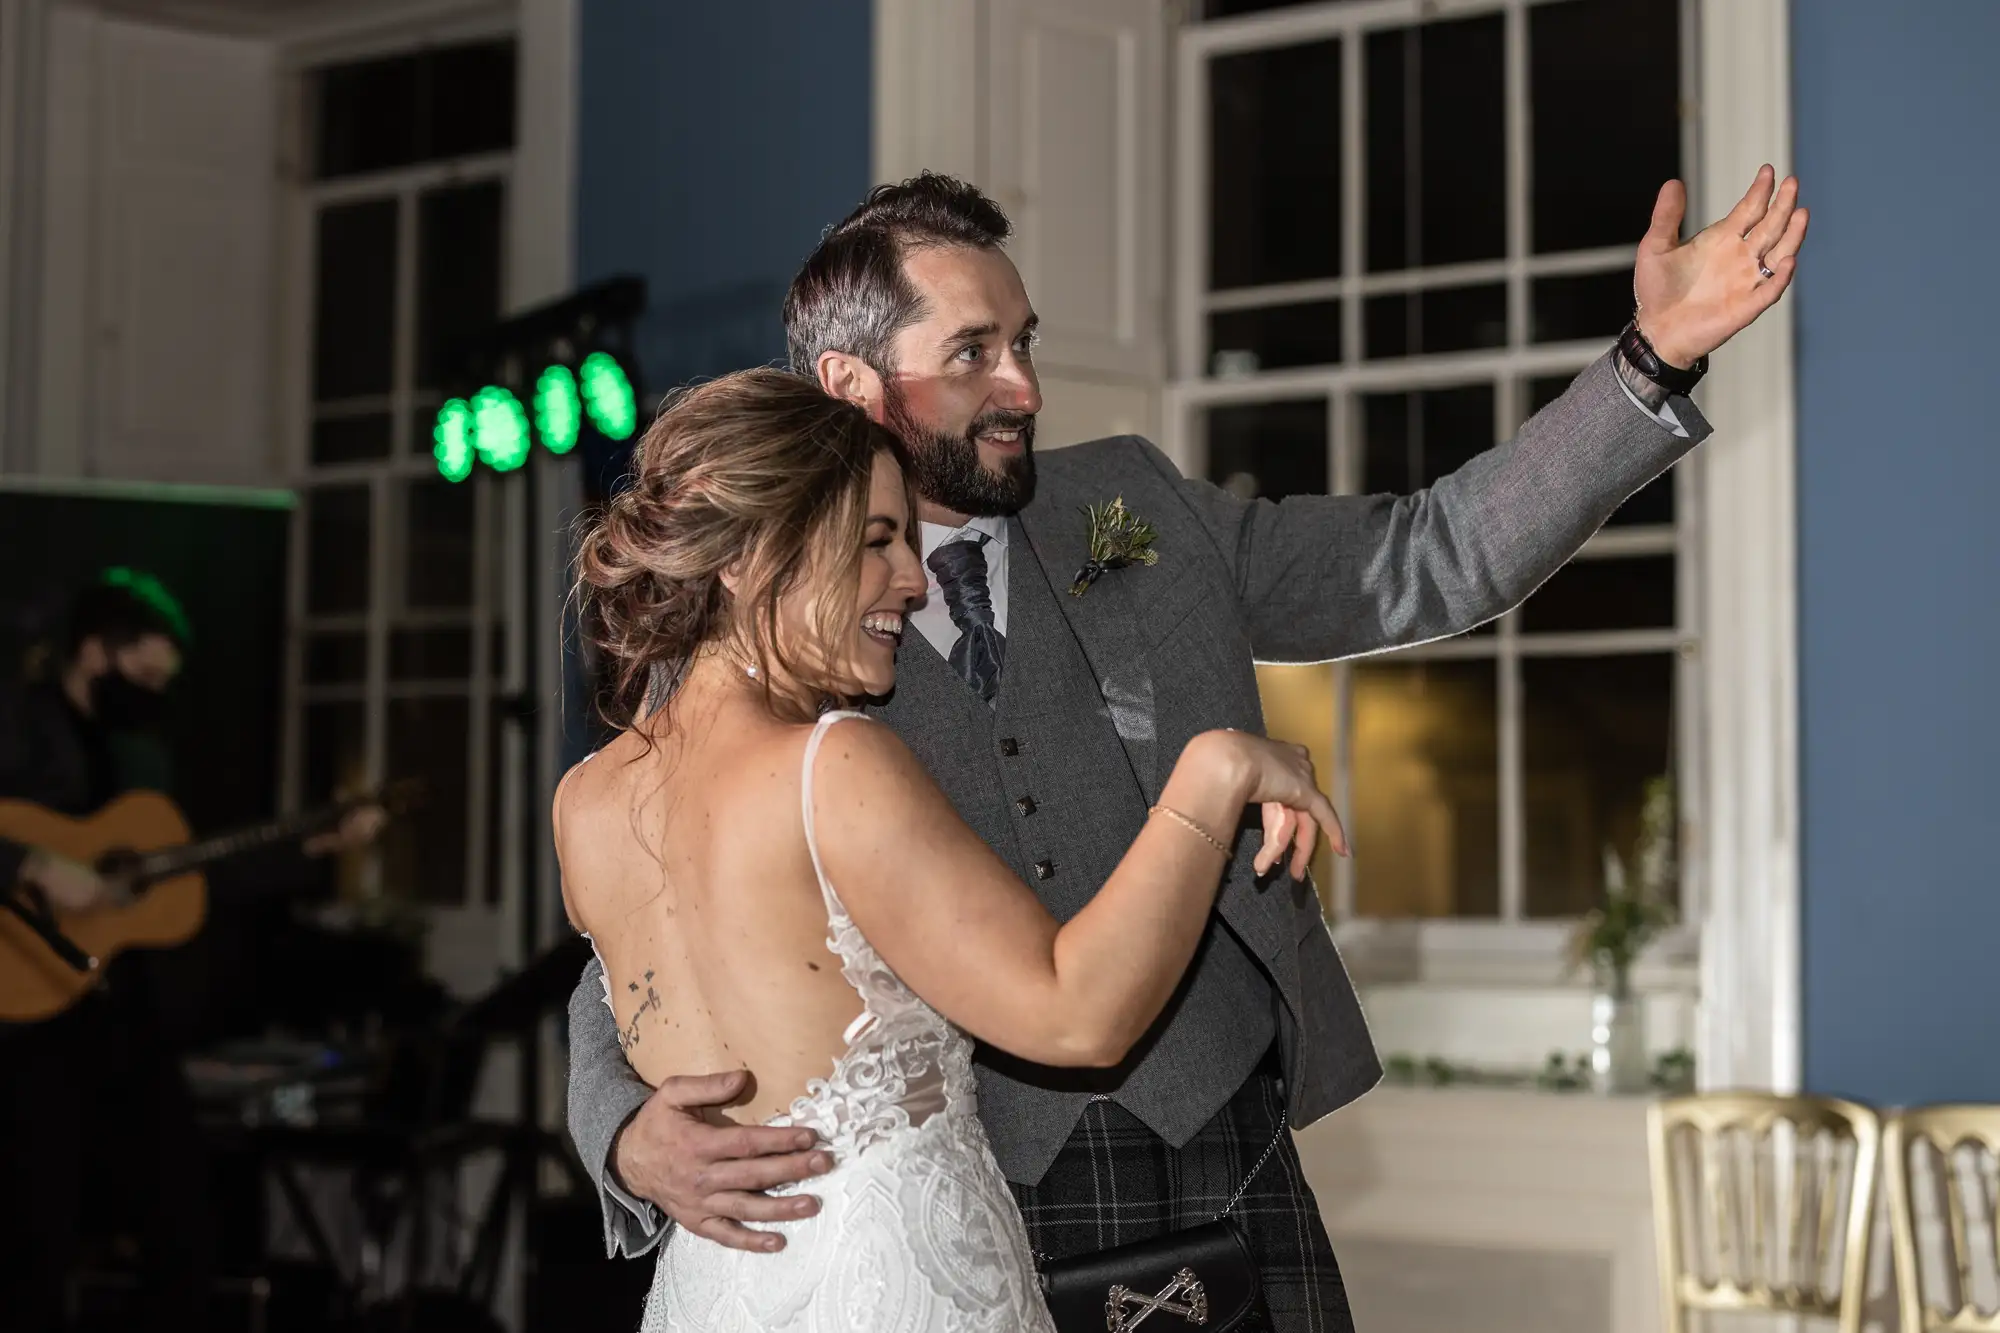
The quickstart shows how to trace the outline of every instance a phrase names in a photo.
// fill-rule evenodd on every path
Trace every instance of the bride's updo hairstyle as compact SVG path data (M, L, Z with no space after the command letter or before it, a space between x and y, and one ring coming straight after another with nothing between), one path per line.
M875 455L887 451L902 462L901 442L854 405L829 396L810 380L775 368L741 371L680 391L659 414L634 451L632 484L586 521L579 548L576 589L587 631L613 668L603 711L614 725L630 727L660 702L651 689L656 667L673 682L700 653L714 650L755 675L775 716L810 722L826 699L852 692L834 675L853 630L854 604ZM780 604L802 588L807 594L804 621L781 633ZM724 585L724 571L731 571L735 594Z

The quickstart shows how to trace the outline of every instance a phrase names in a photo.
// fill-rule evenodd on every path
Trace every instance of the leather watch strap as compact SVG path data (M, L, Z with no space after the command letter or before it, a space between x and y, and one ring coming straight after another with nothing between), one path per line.
M1620 358L1639 374L1671 395L1687 396L1692 391L1708 370L1708 359L1705 355L1691 367L1684 369L1670 365L1663 361L1638 327L1636 319L1629 321L1621 333L1617 346Z

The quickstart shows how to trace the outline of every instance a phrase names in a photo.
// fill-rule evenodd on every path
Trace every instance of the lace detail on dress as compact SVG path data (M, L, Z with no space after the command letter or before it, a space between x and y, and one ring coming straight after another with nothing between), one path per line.
M822 716L807 747L801 788L806 835L830 921L828 943L864 1004L828 1079L812 1081L787 1114L768 1122L812 1127L835 1154L832 1172L784 1192L808 1191L820 1197L822 1210L812 1218L771 1225L787 1237L787 1248L775 1255L744 1253L683 1233L671 1238L657 1265L641 1333L694 1329L747 1333L1055 1333L1037 1282L1024 1225L977 1118L969 1039L906 988L855 927L823 871L813 830L812 774L819 743L829 727L854 712Z
M908 990L861 935L827 877L819 854L814 823L814 769L819 746L833 723L863 714L835 711L822 717L807 745L801 783L802 813L808 848L829 917L828 949L841 959L843 976L863 1000L863 1010L845 1034L847 1044L828 1079L814 1079L786 1113L770 1123L814 1128L838 1156L859 1152L885 1135L924 1123L930 1116L949 1107L977 1112L969 1046L955 1028Z

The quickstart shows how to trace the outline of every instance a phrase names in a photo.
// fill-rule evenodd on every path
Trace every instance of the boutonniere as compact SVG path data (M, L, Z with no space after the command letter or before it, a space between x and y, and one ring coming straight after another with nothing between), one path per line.
M1088 560L1078 572L1069 592L1080 598L1104 572L1133 564L1155 565L1159 557L1152 545L1157 535L1156 529L1148 522L1131 513L1120 496L1108 503L1085 506L1084 511L1090 522Z

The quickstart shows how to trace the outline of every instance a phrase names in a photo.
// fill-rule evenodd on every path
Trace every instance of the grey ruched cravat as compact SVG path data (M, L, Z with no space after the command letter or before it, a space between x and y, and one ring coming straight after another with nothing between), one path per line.
M937 547L926 560L945 597L948 612L959 634L947 658L953 670L989 704L996 696L1005 655L1005 639L996 626L984 546L988 539L982 534L975 539L956 540Z

